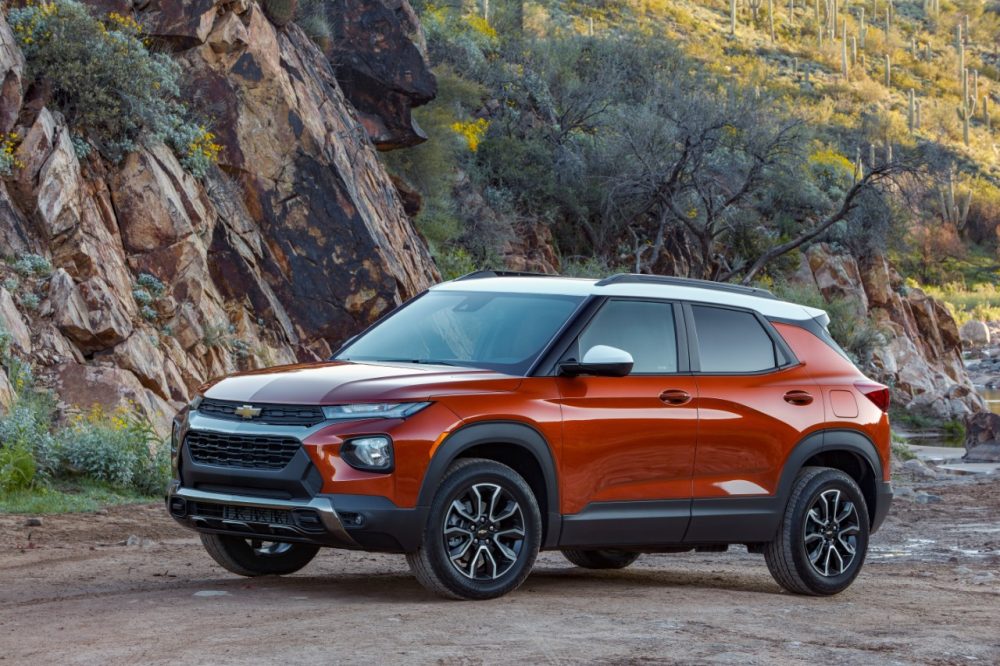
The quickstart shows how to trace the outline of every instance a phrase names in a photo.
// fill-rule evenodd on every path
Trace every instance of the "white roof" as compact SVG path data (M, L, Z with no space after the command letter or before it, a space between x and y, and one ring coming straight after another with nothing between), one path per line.
M768 297L703 287L695 283L691 285L667 284L653 282L623 281L599 285L598 280L560 277L500 276L448 281L431 287L432 291L526 293L537 294L580 296L620 296L657 298L725 305L755 310L765 317L798 320L812 319L826 314L822 310Z

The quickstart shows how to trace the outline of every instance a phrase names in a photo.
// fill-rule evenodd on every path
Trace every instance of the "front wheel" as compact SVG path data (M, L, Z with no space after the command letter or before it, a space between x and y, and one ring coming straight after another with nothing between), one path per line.
M417 551L407 555L408 564L419 582L428 589L442 596L457 599L488 599L501 596L519 587L529 574L540 547L542 532L540 511L535 496L526 481L510 467L493 461L480 459L461 459L449 469L432 502L421 545Z
M200 537L203 545L208 553L216 562L229 571L238 575L252 577L267 575L282 575L294 573L307 565L317 554L319 547L307 544L265 541L234 536L202 533Z
M840 470L811 466L802 470L798 475L775 540L765 546L764 553L769 570L774 578L783 588L794 593L819 596L836 594L847 588L859 574L867 552L870 527L867 506L861 490L852 478Z

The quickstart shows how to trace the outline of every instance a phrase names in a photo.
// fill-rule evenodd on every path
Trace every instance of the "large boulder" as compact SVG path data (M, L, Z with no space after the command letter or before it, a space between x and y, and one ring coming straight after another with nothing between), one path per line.
M969 462L1000 462L1000 415L989 412L982 412L969 416L965 421L966 429L965 447L967 451L963 459Z
M979 348L990 344L990 330L985 322L978 320L971 320L962 325L959 331L962 342L966 345L973 348Z
M869 317L886 336L886 346L875 350L871 367L863 369L892 387L894 403L943 419L958 418L984 409L985 404L974 390L961 356L962 342L956 322L943 303L929 296L919 289L908 289L883 257L874 257L860 264L851 256L834 250L828 244L812 245L805 253L793 280L816 287L826 299L845 299L859 316Z
M29 354L32 350L31 333L25 320L18 310L10 293L4 288L0 286L0 330L10 335L12 346L23 354Z

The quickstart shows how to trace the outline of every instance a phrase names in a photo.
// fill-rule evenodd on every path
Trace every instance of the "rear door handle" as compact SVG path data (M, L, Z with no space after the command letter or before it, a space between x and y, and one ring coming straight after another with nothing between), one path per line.
M793 390L785 393L783 397L785 401L791 404L802 406L811 404L814 399L810 393L800 390Z
M691 401L691 395L686 391L678 389L670 389L662 392L659 397L665 404L672 405L682 405Z

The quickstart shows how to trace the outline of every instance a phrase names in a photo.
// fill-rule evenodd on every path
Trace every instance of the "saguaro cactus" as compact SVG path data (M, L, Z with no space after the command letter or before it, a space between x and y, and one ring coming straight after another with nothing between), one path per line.
M891 61L890 56L887 52L884 57L884 67L885 81L884 82L886 87L891 87Z
M769 24L770 40L772 44L775 42L775 35L774 12L774 7L773 0L768 0L768 16Z
M916 106L915 93L913 88L908 89L908 128L911 134L916 130Z
M842 75L846 81L849 75L848 60L848 53L847 40L843 39L841 42L841 59Z
M865 9L863 5L859 9L859 39L860 45L863 49L865 45L867 29L867 25L865 19Z
M730 34L734 36L736 32L737 20L737 7L736 0L730 0Z

